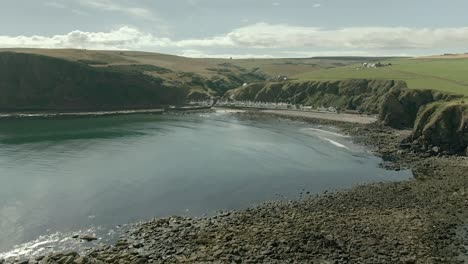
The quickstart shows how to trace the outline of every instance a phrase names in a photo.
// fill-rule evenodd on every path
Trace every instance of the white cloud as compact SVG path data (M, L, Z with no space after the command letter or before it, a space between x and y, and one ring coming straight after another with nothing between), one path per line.
M198 50L184 50L180 53L176 55L187 57L198 58L229 58L240 59L259 58L275 58L275 56L268 54L226 54L208 53Z
M234 47L237 45L228 37L222 36L220 37L216 37L204 39L192 39L177 41L173 42L173 45L179 47Z
M322 6L321 4L317 3L313 5L314 8L318 8Z
M282 5L278 2L276 2L272 3L273 6L277 6L275 7Z
M326 51L285 51L280 53L281 55L276 57L298 58L317 57L347 56L360 56L367 57L388 56L396 56L409 57L413 55L405 53L386 53L383 51L353 50L342 51L338 50L328 50Z
M262 23L239 28L220 36L197 39L176 40L148 33L133 27L125 26L106 32L94 32L74 31L66 34L50 36L0 36L0 47L66 48L101 49L160 51L164 51L179 54L190 54L194 56L211 56L219 50L224 50L219 56L229 57L233 54L245 53L249 56L260 56L277 55L284 51L314 53L326 51L331 55L334 50L337 55L344 52L350 55L354 54L358 55L362 52L377 54L400 54L404 52L421 54L433 50L456 50L465 51L468 40L468 27L450 28L418 28L396 27L353 27L329 30L312 27L301 27L285 25L274 25ZM212 51L206 55L206 50Z
M359 49L382 49L386 50L401 49L464 48L468 42L468 27L450 28L419 28L397 27L353 27L329 30L315 27L304 27L285 25L284 24L274 25L266 23L260 23L236 29L222 36L203 39L184 40L176 43L181 46L222 47L276 48L336 48Z
M0 36L0 47L21 47L44 48L72 48L95 49L110 49L125 50L133 49L137 50L146 49L153 49L157 47L162 47L171 45L171 41L166 38L157 38L150 34L141 31L135 28L125 26L118 29L107 32L91 32L75 31L62 35L55 35L50 37L42 36L20 36L14 37L4 36Z
M127 6L120 4L116 3L116 1L108 0L80 0L81 4L88 7L105 11L114 11L124 13L128 15L134 16L136 17L154 21L158 20L156 16L149 10L144 8L132 6Z

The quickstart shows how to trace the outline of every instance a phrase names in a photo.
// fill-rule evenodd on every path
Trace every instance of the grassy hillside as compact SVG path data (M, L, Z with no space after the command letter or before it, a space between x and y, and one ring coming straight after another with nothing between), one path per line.
M238 66L249 69L253 69L257 68L271 76L283 75L286 76L293 76L299 74L318 71L322 70L350 65L367 61L377 61L385 58L354 57L353 57L317 57L313 58L295 58L273 59L249 59L233 60L231 63Z
M410 89L430 89L459 94L468 95L468 58L460 57L456 58L434 57L427 58L405 59L391 59L382 62L387 63L391 63L392 65L379 68L364 68L359 64L350 65L336 68L298 74L293 77L301 81L322 80L367 79L376 79L399 80L405 81Z
M170 87L161 80L138 72L122 71L114 71L91 67L84 64L45 56L5 52L0 52L0 110L7 111L38 110L103 110L149 108L184 102L188 90L184 87Z
M216 58L190 58L157 53L130 51L100 51L77 49L0 49L0 51L7 51L41 55L81 62L97 67L102 67L114 65L151 65L169 69L175 72L188 72L209 78L215 76L219 76L219 72L213 71L213 69L222 69L230 66L238 69L241 68L248 70L258 69L271 76L280 75L287 75L287 76L304 73L317 70L344 66L370 60L375 61L384 58L343 57L331 57L315 58L293 59L236 59L232 60L229 58L222 59Z
M289 76L353 64L369 60L374 61L382 58L341 57L294 59L249 59L233 60L229 58L221 59L211 59L189 58L171 55L155 53L130 51L99 51L76 49L0 49L0 52L4 51L25 54L33 54L62 59L87 65L91 67L120 72L141 73L161 80L166 84L176 87L188 87L188 99L203 99L213 96L221 96L228 90L240 87L245 83L264 81L279 75L284 76Z
M221 95L227 90L239 87L245 82L263 81L267 78L265 74L256 69L252 70L247 70L238 66L231 64L229 59L195 59L163 54L143 52L125 51L95 51L89 50L67 49L0 49L0 52L12 52L20 54L30 54L39 55L56 58L87 65L91 67L106 70L125 73L123 72L139 73L153 77L161 80L165 83L176 87L180 87L184 86L189 88L189 98L201 99L215 95Z
M140 74L161 81L166 87L187 87L188 99L202 99L212 96L222 96L226 91L240 87L245 83L249 84L268 80L278 75L287 76L300 82L309 81L337 81L349 79L388 80L401 80L406 82L409 88L416 89L430 89L459 94L468 95L468 57L461 55L424 57L420 58L324 57L297 59L224 59L207 59L191 58L155 53L127 51L99 51L72 49L0 49L0 51L10 51L20 54L34 54L61 59L99 70L125 74ZM379 68L363 68L361 63L382 61L393 65Z
M210 95L219 95L232 88L236 88L246 82L262 81L262 79L279 75L285 75L301 81L329 81L351 79L371 79L402 80L406 82L409 88L420 89L432 89L447 92L468 95L468 55L435 56L416 58L383 58L361 57L326 57L295 59L214 59L189 58L157 53L126 51L99 51L72 49L4 49L15 52L44 55L83 63L96 68L113 68L137 70L145 74L160 78L176 85L186 84L191 87L192 91ZM385 63L392 63L392 66L377 68L361 68L362 62L374 62L381 61ZM156 66L152 68L147 66Z

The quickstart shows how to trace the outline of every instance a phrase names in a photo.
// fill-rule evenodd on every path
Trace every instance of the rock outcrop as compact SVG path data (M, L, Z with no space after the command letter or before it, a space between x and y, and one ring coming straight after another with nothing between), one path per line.
M394 128L409 128L413 127L415 121L420 108L433 102L442 101L449 101L461 97L457 95L445 94L430 90L397 89L394 89L386 94L382 103L380 113L380 118L385 124Z
M468 104L463 101L454 101L456 102L442 103L435 103L422 107L418 114L414 127L412 138L414 145L420 145L422 150L432 151L436 154L443 151L451 153L462 153L467 154L468 146Z

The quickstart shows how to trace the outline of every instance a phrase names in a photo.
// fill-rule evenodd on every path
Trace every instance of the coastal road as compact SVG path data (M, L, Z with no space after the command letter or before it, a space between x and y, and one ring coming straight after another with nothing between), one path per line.
M282 115L286 116L303 117L308 118L323 119L337 121L353 123L368 124L375 122L378 120L376 116L370 115L349 114L345 113L339 113L341 114L322 112L306 111L284 110L260 110L261 112Z

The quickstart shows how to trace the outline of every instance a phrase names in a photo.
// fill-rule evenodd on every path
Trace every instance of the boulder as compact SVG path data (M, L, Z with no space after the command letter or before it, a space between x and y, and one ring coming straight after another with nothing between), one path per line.
M83 235L79 237L82 240L89 242L94 241L99 239L96 236L92 235Z

